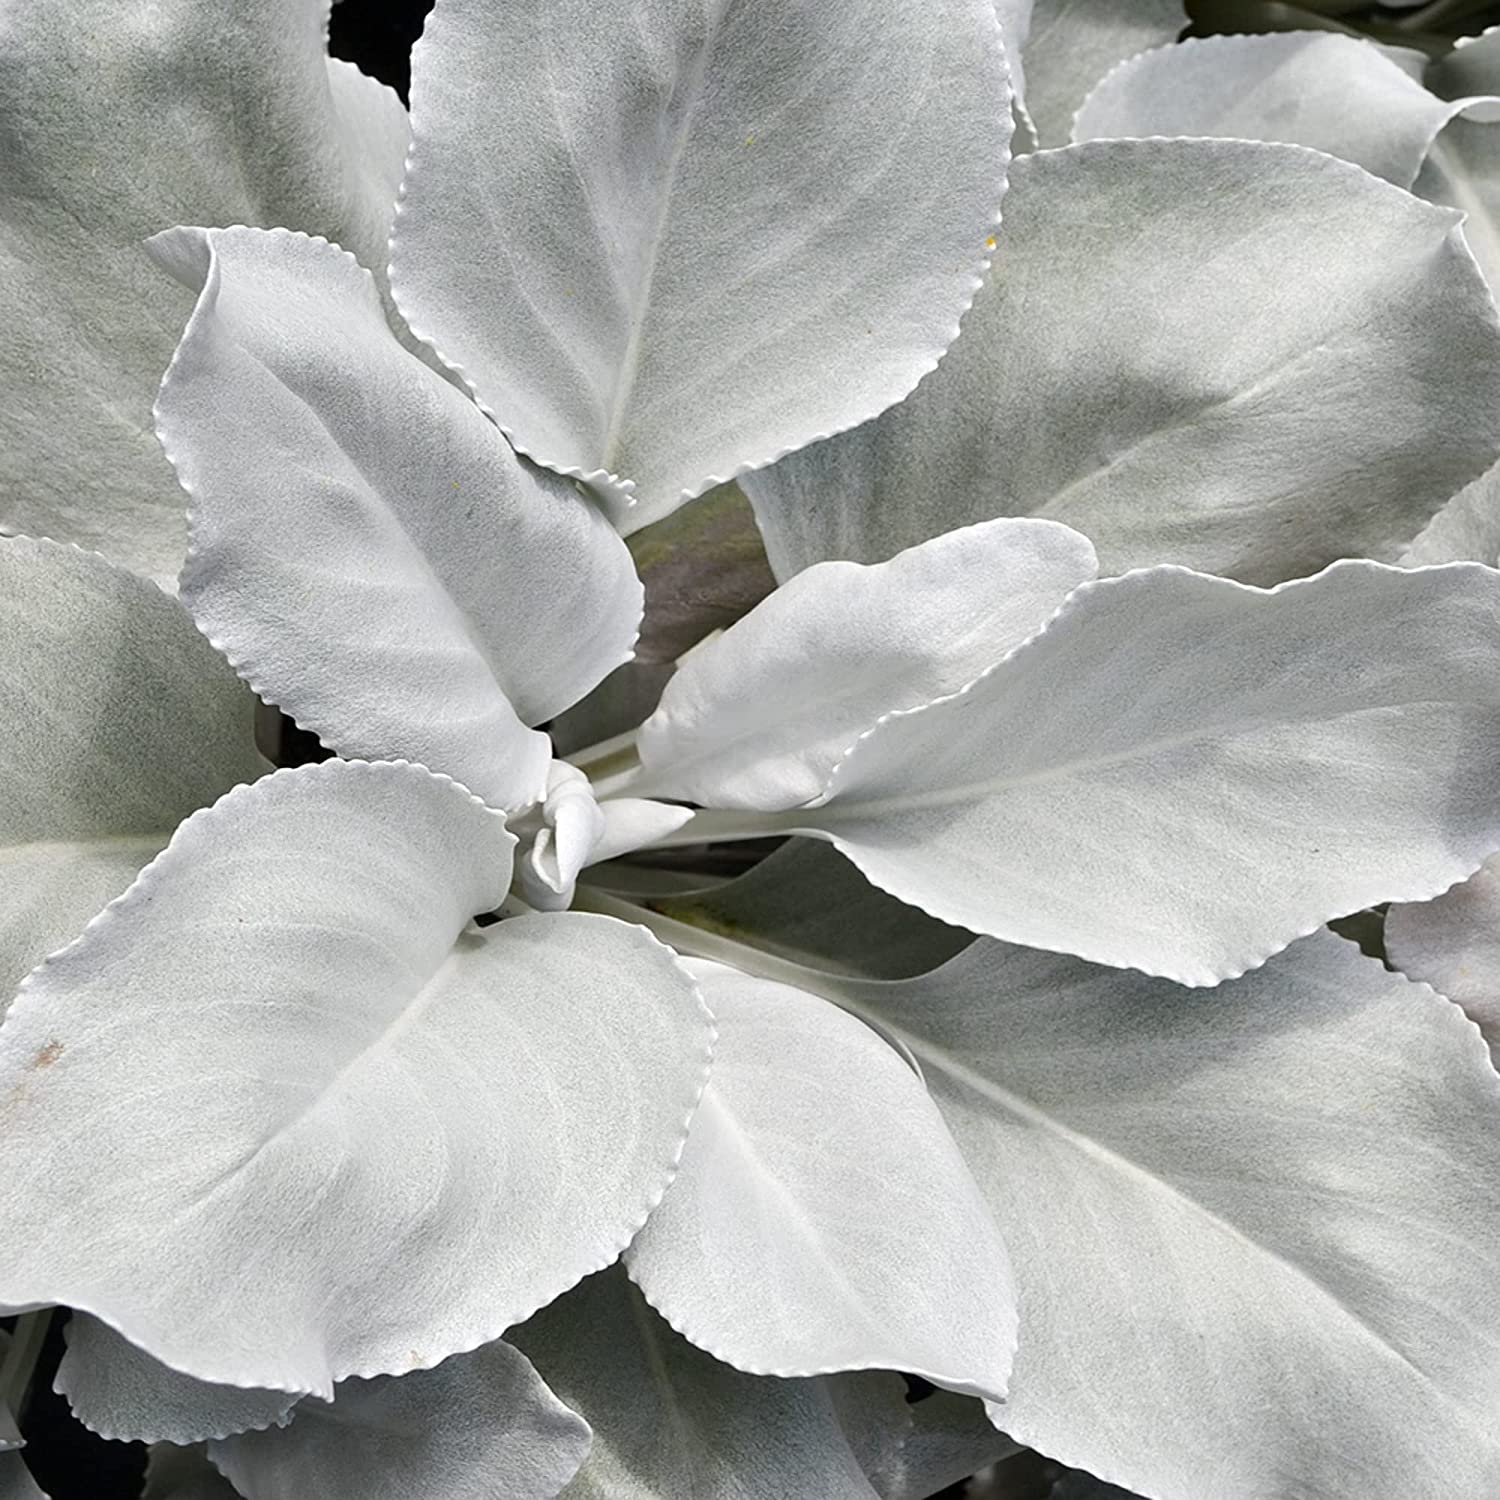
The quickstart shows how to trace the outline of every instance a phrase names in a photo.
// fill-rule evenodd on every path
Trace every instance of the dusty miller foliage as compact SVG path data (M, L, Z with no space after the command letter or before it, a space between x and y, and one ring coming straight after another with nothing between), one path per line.
M10 326L0 351L0 988L0 1305L18 1315L3 1394L19 1409L31 1349L55 1306L73 1310L56 1387L96 1433L151 1443L154 1500L923 1498L1028 1447L1061 1500L1131 1491L1160 1500L1484 1500L1500 1482L1500 863L1500 348L1500 42L1469 5L1198 5L1199 37L1172 0L440 0L414 53L411 106L327 51L319 0L13 0L0 11L0 205ZM5 1495L38 1495L14 1430L0 1434ZM293 725L332 758L291 754Z

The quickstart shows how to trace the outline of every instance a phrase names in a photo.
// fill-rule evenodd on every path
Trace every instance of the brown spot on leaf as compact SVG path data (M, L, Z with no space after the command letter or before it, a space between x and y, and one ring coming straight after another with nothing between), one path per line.
M49 1041L38 1050L30 1065L30 1069L34 1071L44 1069L51 1066L64 1051L65 1044L61 1040L54 1039Z

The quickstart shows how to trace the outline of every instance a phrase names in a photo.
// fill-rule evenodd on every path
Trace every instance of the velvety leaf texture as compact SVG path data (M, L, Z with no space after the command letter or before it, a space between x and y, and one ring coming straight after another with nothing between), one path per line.
M780 578L827 557L876 562L930 536L992 516L1030 514L1064 522L1091 538L1106 573L1168 561L1269 585L1352 554L1392 560L1457 488L1478 476L1500 453L1500 322L1454 218L1345 163L1290 146L1236 141L1099 141L1017 160L996 271L965 320L963 337L908 401L875 421L744 478Z
M712 1027L693 984L667 951L640 931L602 918L569 915L516 919L477 932L468 918L498 905L509 887L512 841L501 818L456 784L414 766L334 762L270 776L184 824L166 851L86 935L33 974L0 1031L0 1077L12 1150L0 1171L0 1304L64 1303L93 1312L157 1358L202 1380L328 1394L334 1380L420 1368L487 1341L620 1252L669 1182L706 1075ZM96 1120L103 1099L113 1124L107 1150L82 1124Z
M587 1280L509 1336L529 1356L548 1385L589 1423L595 1437L587 1462L562 1495L568 1500L759 1500L771 1496L817 1495L822 1500L872 1500L876 1493L864 1471L861 1438L845 1430L834 1381L885 1382L886 1377L869 1375L785 1380L743 1374L697 1350L653 1312L619 1267Z
M1327 920L1385 900L1429 897L1473 871L1500 841L1500 573L1466 564L1411 572L1353 561L1267 592L1175 568L1149 569L1079 589L1049 627L960 695L881 721L833 772L825 805L780 815L787 824L831 838L878 886L968 929L1207 986L1242 972Z
M105 0L14 0L0 18L0 245L10 317L0 365L0 529L77 541L164 582L178 571L184 543L181 496L151 436L150 405L191 300L156 271L140 250L144 238L179 223L284 225L329 236L380 270L406 148L406 115L394 92L325 55L329 0L161 0L148 6Z
M544 464L638 497L627 524L643 526L714 484L873 415L904 397L947 348L989 262L1002 192L1010 127L1002 46L992 0L940 0L894 9L878 0L654 0L637 7L550 0L518 9L481 0L444 0L431 17L413 58L414 143L394 238L392 280L407 320L458 369L519 448Z
M71 940L92 916L127 887L140 869L167 841L178 822L237 783L254 779L265 768L252 739L252 698L197 632L183 608L153 585L90 554L47 541L0 539L0 929L0 1005L7 1003L27 971L54 949Z
M503 1500L552 1500L576 1473L590 1446L590 1427L547 1389L524 1355L504 1342L496 1342L404 1376L348 1381L338 1387L332 1405L311 1399L299 1405L288 1427L246 1434L210 1445L211 1458L248 1500Z
M405 350L387 328L370 275L334 247L299 236L246 230L175 231L153 241L153 252L201 294L157 404L160 437L190 497L190 545L181 593L199 625L255 687L342 753L410 758L452 775L497 807L523 807L540 796L548 757L546 737L526 729L574 702L629 656L641 615L641 589L627 551L602 514L564 482L517 459L501 435L461 394Z
M902 1058L862 1020L802 991L701 961L688 961L721 1028L715 1067L675 1182L626 1255L631 1276L670 1323L700 1347L743 1370L786 1376L864 1369L894 1368L970 1394L1002 1399L1014 1347L1015 1291L1001 1238L920 1080Z
M1327 1500L1490 1495L1500 1483L1495 1299L1500 1086L1477 1031L1454 1005L1361 956L1353 945L1324 932L1210 995L1056 956L982 942L928 978L851 990L908 1044L1006 1234L1022 1289L1020 1344L1009 1399L991 1415L1018 1440L1158 1500L1293 1494Z

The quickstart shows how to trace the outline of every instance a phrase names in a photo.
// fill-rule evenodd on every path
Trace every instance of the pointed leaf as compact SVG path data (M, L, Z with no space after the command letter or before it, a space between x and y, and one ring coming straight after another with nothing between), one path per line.
M53 1388L66 1398L74 1417L93 1432L109 1440L188 1444L254 1429L283 1425L298 1399L296 1393L210 1384L180 1373L148 1355L98 1319L76 1312L68 1323L66 1351L57 1370Z
M632 528L664 516L689 496L899 402L945 351L987 265L1002 192L1010 124L1001 42L992 0L937 0L893 11L878 0L766 0L750 7L668 0L644 10L553 0L519 9L478 0L443 0L413 55L414 142L394 240L392 281L405 316L460 371L518 448L544 464L613 488L639 486Z
M1075 114L1091 87L1118 63L1145 50L1174 40L1188 23L1181 0L1034 0L1027 39L1023 51L1025 75L1024 103L1043 146L1066 144Z
M901 408L746 479L779 577L830 556L875 562L929 536L996 515L1044 515L1088 534L1107 572L1168 560L1262 584L1304 574L1346 554L1392 559L1442 503L1500 456L1500 322L1453 218L1346 163L1287 146L1243 141L1098 141L1017 161L996 273L977 300L954 350Z
M539 797L549 756L545 737L525 730L575 701L629 656L640 617L641 591L626 548L602 515L561 481L522 462L470 402L403 348L387 328L370 275L336 248L298 236L246 230L177 230L152 241L157 258L202 293L157 404L161 439L190 496L190 551L181 592L196 621L252 684L341 753L412 758L451 774L496 806L518 807Z
M1410 188L1437 134L1466 104L1438 98L1371 41L1329 33L1288 32L1279 34L1192 39L1136 56L1113 70L1091 92L1078 113L1071 135L1074 141L1135 136L1222 137L1299 144L1336 155L1402 187Z
M512 841L500 818L455 784L413 766L332 761L277 774L199 814L82 940L34 972L0 1031L0 1068L9 1148L0 1164L0 1301L12 1306L58 1302L92 1311L157 1358L201 1380L326 1394L338 1378L408 1371L485 1342L621 1250L669 1182L705 1074L712 1028L692 983L662 947L626 925L584 916L530 918L464 932L470 914L498 906L509 885ZM99 1100L108 1099L111 1149L97 1149Z
M871 1368L900 1370L967 1394L1003 1399L1016 1336L1015 1292L1002 1240L921 1081L903 1059L864 1022L812 994L704 961L687 961L720 1025L714 1072L673 1186L625 1256L631 1275L657 1310L693 1343L743 1371L787 1377Z
M247 1500L498 1500L552 1500L574 1475L590 1449L589 1426L553 1396L524 1355L504 1342L494 1342L467 1354L455 1355L428 1371L341 1383L331 1406L312 1399L301 1404L286 1428L250 1433L211 1444L210 1456Z
M844 751L884 713L912 708L963 687L1043 625L1073 589L1096 574L1094 550L1080 534L1047 521L999 520L961 529L905 551L886 564L824 563L797 575L721 636L682 662L637 740L643 775L631 790L724 808L786 809L815 799Z
M253 745L252 698L198 633L184 610L153 585L82 551L48 542L0 538L0 899L0 1007L7 1003L25 974L48 953L70 941L167 841L178 822L240 781L253 780L265 768Z
M1473 871L1500 840L1500 573L1467 564L1409 572L1354 561L1268 592L1167 567L1080 588L1048 628L962 694L881 722L834 771L826 806L782 815L804 832L821 830L879 886L969 930L1202 985L1241 973L1327 920L1388 899L1425 899Z
M150 407L191 299L154 270L140 250L144 238L178 223L285 225L328 236L380 269L407 143L406 113L393 92L325 55L329 0L173 0L147 8L105 0L15 0L0 19L0 222L10 313L0 368L0 528L79 542L164 582L176 577L184 542L181 494L151 434Z
M738 1373L690 1345L653 1312L619 1267L588 1279L510 1335L561 1399L586 1419L594 1433L592 1450L579 1475L563 1492L564 1500L756 1500L769 1496L817 1496L819 1500L872 1500L875 1494L861 1468L860 1441L844 1432L830 1379L781 1380ZM855 1376L843 1379L885 1381L885 1377Z
M1461 1007L1479 1027L1496 1058L1500 1060L1500 859L1491 859L1470 878L1430 902L1393 905L1386 914L1385 939L1389 960L1410 978L1427 983Z
M853 992L908 1043L1007 1235L1021 1287L1021 1337L1009 1402L992 1413L1016 1439L1158 1500L1296 1493L1310 1500L1429 1500L1494 1493L1500 1482L1500 1443L1492 1417L1500 1396L1500 1313L1493 1295L1500 1238L1500 1087L1476 1031L1456 1008L1323 932L1211 995L1028 950L981 942L932 977Z

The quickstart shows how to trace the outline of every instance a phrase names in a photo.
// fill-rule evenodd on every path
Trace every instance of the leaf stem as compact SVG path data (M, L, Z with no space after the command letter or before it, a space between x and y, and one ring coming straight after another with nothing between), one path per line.
M809 831L795 825L795 812L769 812L709 809L696 811L692 818L680 828L653 841L648 847L653 850L686 847L716 842L732 842L779 836Z

